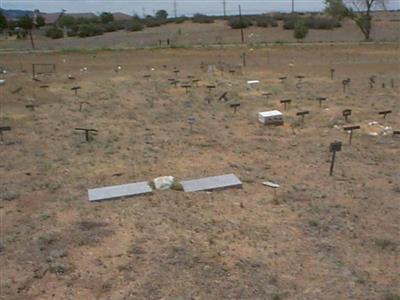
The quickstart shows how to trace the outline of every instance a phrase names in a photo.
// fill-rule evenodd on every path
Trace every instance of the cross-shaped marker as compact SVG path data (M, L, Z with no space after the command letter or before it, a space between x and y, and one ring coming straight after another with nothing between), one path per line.
M270 95L271 97L272 93L270 92L263 92L262 95L266 97L266 100L270 99L269 98Z
M349 142L349 144L351 144L353 131L354 130L360 129L360 126L348 126L350 127L345 127L343 128L345 132L346 131L350 131Z
M192 81L193 85L194 83L197 88L198 86L198 82L201 80L199 79L193 79Z
M346 109L342 111L342 115L343 115L347 123L348 120L348 117L352 114L352 110L350 109Z
M216 87L216 86L211 84L210 85L206 85L206 86L208 90L210 94L212 92L210 91Z
M384 116L382 117L385 119L388 113L389 114L393 112L391 110L387 110L385 111L381 111L377 113Z
M234 109L234 114L236 114L237 110L237 109L240 105L240 103L232 103L234 104L230 104L230 107Z
M96 135L98 131L99 130L94 129L80 128L75 128L75 130L80 131L84 131L85 133L85 139L88 143L90 141L91 137L89 133L92 132L93 135Z
M182 82L181 87L185 88L186 93L190 92L189 91L189 87L190 89L191 85L187 83L183 83Z
M181 72L177 69L174 69L173 72L174 72L176 77L177 77L179 72Z
M302 123L304 123L305 114L306 115L310 114L309 113L309 111L300 111L302 112L297 112L296 114L297 116L301 116Z
M394 130L393 133L393 137L398 136L400 136L400 130Z
M229 73L233 76L234 75L236 71L231 69L230 71L229 69Z
M284 104L284 111L285 109L286 111L289 106L292 100L290 99L284 99L279 102Z
M49 88L49 85L45 84L47 85L41 85L40 88Z
M74 86L76 87L72 87L71 90L73 90L75 94L75 96L77 96L79 88L80 89L82 88L79 86Z
M11 127L9 126L1 126L0 129L0 141L3 142L4 142L3 132L6 131L10 131L11 129Z
M283 77L279 77L279 78L281 82L281 83L285 83L283 82L288 78L285 76L281 76Z

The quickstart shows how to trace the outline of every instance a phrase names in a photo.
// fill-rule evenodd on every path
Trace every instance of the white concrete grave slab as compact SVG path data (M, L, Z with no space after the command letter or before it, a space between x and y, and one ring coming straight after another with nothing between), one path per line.
M89 201L93 202L96 201L101 201L124 197L129 197L142 195L152 193L152 190L147 181L133 183L121 185L117 185L105 187L90 189L88 191Z
M206 191L228 188L237 188L242 187L242 182L233 174L226 174L228 175L223 175L198 179L183 181L180 182L185 192Z

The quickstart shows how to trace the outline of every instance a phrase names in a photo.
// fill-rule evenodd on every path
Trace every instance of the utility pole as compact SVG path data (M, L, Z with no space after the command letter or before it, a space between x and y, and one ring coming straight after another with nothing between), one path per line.
M244 43L244 38L243 25L242 18L241 9L241 5L239 5L239 18L241 26L241 42Z
M176 0L174 0L174 17L177 18L177 5Z
M226 17L226 0L223 0L222 2L223 6L223 10L224 20Z
M292 0L292 14L294 14L294 0Z
M147 17L146 16L145 9L146 8L142 7L143 18Z

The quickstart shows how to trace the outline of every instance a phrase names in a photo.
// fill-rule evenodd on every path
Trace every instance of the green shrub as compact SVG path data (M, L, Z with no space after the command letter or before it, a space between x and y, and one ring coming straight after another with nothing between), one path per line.
M214 22L214 18L206 15L200 14L195 14L192 19L192 22L195 23L212 23Z
M306 37L308 33L308 28L304 21L300 20L299 20L295 23L294 32L294 37L297 39L302 39Z
M187 20L188 20L188 18L183 16L181 17L175 18L174 21L176 24L181 24Z
M240 18L238 17L233 17L228 20L228 25L233 29L247 28L248 27L252 25L252 24L251 20L245 17Z
M297 22L298 22L300 18L297 16L288 16L286 17L285 17L283 21L284 21L283 26L284 29L291 30L295 29L295 26Z
M131 21L130 21L125 24L125 29L128 31L139 31L143 30L144 26L143 25L139 20L135 19Z
M101 35L104 33L104 29L102 25L93 23L89 24L84 24L79 26L79 28L78 33L79 37L87 37Z
M60 29L55 27L50 27L52 28L47 29L45 33L46 36L52 38L52 39L56 39L63 38L63 30Z

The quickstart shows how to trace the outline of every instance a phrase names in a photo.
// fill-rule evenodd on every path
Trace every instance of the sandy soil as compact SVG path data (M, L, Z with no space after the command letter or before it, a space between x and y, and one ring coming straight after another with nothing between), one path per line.
M20 55L1 54L0 64L8 70L6 86L0 86L0 126L10 125L13 130L4 133L4 143L0 145L1 299L376 299L398 299L400 283L400 218L400 137L393 137L389 128L400 130L399 89L399 50L397 46L381 45L346 46L280 46L247 51L247 65L240 74L231 75L226 71L241 64L241 49L156 50L77 52ZM186 193L178 191L156 191L153 195L98 203L88 203L87 188L147 180L164 175L172 175L179 179L188 179L234 172L243 182L243 188L205 193ZM283 110L280 99L291 98L292 102L285 114L285 126L267 127L257 122L257 112L275 109ZM171 86L167 79L174 77L173 67L180 68L179 81L186 81L189 74L202 80L186 94L184 89ZM31 63L56 63L56 74L38 76L41 82L32 81ZM336 140L343 141L343 150L338 153L333 177L329 176L330 155L329 144ZM82 134L74 131L74 127L90 127L100 131L93 141L86 143ZM226 66L224 72L203 72L200 68L201 62L211 65L221 62ZM342 129L345 124L360 125L362 129L354 132L352 145L348 145L348 134ZM211 92L213 100L209 106L204 99L208 94L206 83L215 83L218 87ZM269 179L282 185L275 193L260 183ZM302 125L295 113L301 110L311 111ZM246 89L246 80L261 80L258 88ZM348 108L353 112L348 122L343 119L341 111ZM342 79L352 78L346 93L342 92ZM186 121L190 115L196 118L192 134ZM217 97L227 90L229 102L220 102ZM242 103L235 115L229 105L234 102ZM384 119L377 112L386 109L394 111ZM370 90L368 78L376 74L376 84ZM70 88L77 85L82 86L76 97ZM33 112L25 107L28 103L38 104ZM319 108L318 96L329 97ZM268 90L273 94L268 100L261 94ZM299 73L305 76L301 85L297 85ZM79 112L79 102L89 102ZM117 64L122 65L122 72L114 72ZM278 78L284 75L289 78L282 84ZM334 79L330 78L330 68L335 68ZM69 73L75 80L66 79Z

